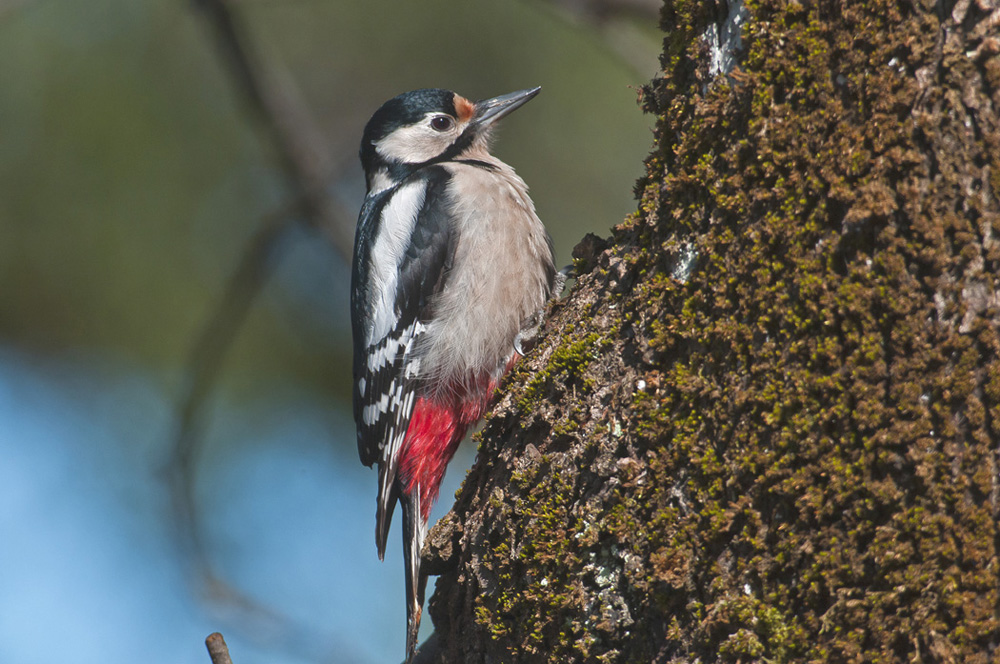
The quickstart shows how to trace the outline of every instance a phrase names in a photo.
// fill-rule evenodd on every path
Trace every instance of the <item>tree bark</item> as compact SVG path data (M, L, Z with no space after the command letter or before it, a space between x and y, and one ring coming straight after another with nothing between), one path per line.
M436 645L423 662L503 662L998 661L1000 366L1000 68L997 0L822 2L759 0L749 5L678 1L663 6L663 74L643 90L643 106L657 117L656 143L637 191L640 207L605 240L590 237L576 250L578 281L568 296L553 305L540 345L514 370L480 436L480 454L450 513L434 530L424 554L427 570L440 574L430 606Z

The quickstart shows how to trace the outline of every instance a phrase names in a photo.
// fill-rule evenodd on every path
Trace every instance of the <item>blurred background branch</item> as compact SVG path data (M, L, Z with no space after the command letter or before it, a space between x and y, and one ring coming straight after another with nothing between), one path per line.
M228 65L232 81L276 153L294 202L266 218L247 245L222 297L192 348L179 402L173 452L168 465L178 529L206 587L213 589L216 599L226 598L247 609L255 604L222 581L213 571L200 532L198 512L194 495L194 480L203 440L201 422L204 408L226 355L268 277L280 245L293 223L300 221L322 233L345 260L349 260L353 239L354 218L329 193L332 183L345 166L330 159L323 134L316 125L292 77L273 60L263 60L236 8L224 0L193 0L209 27L217 50Z
M231 2L224 0L193 0L213 31L215 44L229 65L233 80L244 96L247 106L258 118L276 150L294 197L299 198L303 220L324 233L345 260L350 260L356 214L331 196L332 184L348 165L346 158L339 163L333 161L324 136L317 126L292 76L272 58L266 61L261 58L246 26Z
M231 277L219 303L193 347L187 367L177 410L173 452L167 466L179 536L207 586L218 589L222 583L212 571L200 531L197 508L194 495L194 483L203 437L202 425L205 405L217 378L227 352L269 275L282 240L295 220L299 209L289 209L278 212L264 222L243 254L239 265ZM231 590L215 595L233 595Z

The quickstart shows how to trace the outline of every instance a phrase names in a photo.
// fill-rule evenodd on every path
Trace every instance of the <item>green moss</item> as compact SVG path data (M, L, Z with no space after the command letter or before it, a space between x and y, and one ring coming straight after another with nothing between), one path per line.
M951 607L970 591L970 583L918 562L925 556L960 559L959 549L940 535L974 526L992 551L994 526L978 526L987 513L970 509L962 527L953 519L928 516L942 505L919 491L953 495L945 504L965 504L942 477L926 478L910 488L903 479L949 463L939 438L959 433L949 423L959 407L970 426L986 426L985 410L967 399L936 398L930 409L919 407L921 373L942 366L942 351L915 340L930 336L910 303L923 301L910 276L942 243L928 232L935 222L915 219L910 227L889 223L907 201L880 183L900 177L896 169L921 167L914 125L897 122L892 114L911 107L915 91L906 77L869 65L902 58L890 21L899 20L913 40L936 19L887 2L849 8L835 27L819 9L754 2L746 40L750 45L736 86L713 86L692 105L674 99L689 89L675 80L654 84L647 96L659 118L660 147L648 164L648 185L642 189L644 216L661 224L648 234L687 238L704 258L702 270L679 288L652 275L631 320L649 320L647 303L658 295L667 303L643 330L658 355L664 393L632 395L639 433L656 446L663 474L685 479L654 492L653 504L670 504L670 495L684 494L689 502L686 518L673 506L649 517L674 527L651 543L664 559L683 560L697 541L702 552L738 552L730 570L691 571L716 592L732 594L742 575L763 581L771 609L794 601L802 610L802 622L783 622L781 654L764 655L768 640L742 621L724 633L711 632L700 650L686 639L709 628L697 619L670 618L679 648L700 657L741 660L799 655L845 656L872 648L870 629L871 613L904 631L918 628L912 602ZM804 638L831 606L831 589L869 587L875 592L845 601L867 609L843 613L821 643ZM950 376L967 375L968 381L939 388L967 395L983 374L983 345L972 353L950 351ZM930 436L937 452L912 465L906 451L915 436ZM808 557L804 596L776 584ZM961 261L979 255L972 238L955 233ZM678 78L685 50L675 43L668 78ZM881 643L880 652L906 652L911 645L901 640ZM659 606L677 606L672 587L657 595ZM987 619L979 633L995 633L996 621ZM912 591L935 587L933 600ZM767 522L780 515L778 537ZM738 112L741 106L748 110L744 132ZM978 484L986 475L971 471Z
M476 621L498 639L506 633L503 626L514 622L529 635L532 642L541 643L557 634L560 626L552 622L552 617L572 601L573 591L571 581L561 563L573 554L573 543L566 530L569 508L573 503L572 486L560 471L540 472L546 465L544 461L532 471L522 471L515 480L522 486L531 488L525 500L518 500L515 506L524 526L525 544L516 556L512 556L508 547L503 542L484 554L484 564L501 577L519 575L524 566L531 566L535 580L520 592L505 591L494 597L482 596L477 598Z
M586 377L586 371L592 361L600 358L602 352L610 343L607 336L596 332L574 334L572 325L568 325L560 344L553 350L546 366L540 370L533 372L518 398L518 405L523 412L532 412L538 401L557 381L564 387L578 387L588 390L593 389L593 380Z

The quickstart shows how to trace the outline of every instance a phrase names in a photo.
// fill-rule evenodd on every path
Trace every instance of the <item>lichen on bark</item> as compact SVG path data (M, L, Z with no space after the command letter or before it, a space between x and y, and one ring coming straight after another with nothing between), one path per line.
M480 453L447 519L433 531L424 559L440 577L429 608L437 631L435 660L453 662L997 661L1000 642L998 544L1000 405L1000 19L991 2L759 2L748 3L741 51L729 76L713 77L704 34L726 18L726 3L678 1L665 3L663 74L643 90L643 108L657 116L657 141L637 190L640 208L605 240L590 238L578 248L578 283L552 309L540 345L516 368L479 437Z

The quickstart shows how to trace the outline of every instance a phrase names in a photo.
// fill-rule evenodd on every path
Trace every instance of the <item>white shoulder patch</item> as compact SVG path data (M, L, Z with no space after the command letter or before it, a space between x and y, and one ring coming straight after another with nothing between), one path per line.
M368 336L369 343L386 336L395 326L395 295L397 286L398 270L408 245L426 194L427 182L423 180L401 185L390 197L382 211L379 231L371 251L372 317L372 327Z

